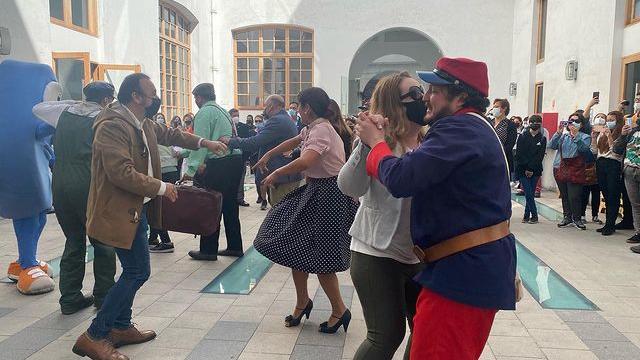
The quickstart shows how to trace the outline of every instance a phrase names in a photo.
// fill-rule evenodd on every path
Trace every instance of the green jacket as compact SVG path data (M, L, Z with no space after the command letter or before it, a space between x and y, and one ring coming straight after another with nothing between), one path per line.
M194 121L194 135L204 138L204 139L217 141L220 137L232 137L234 132L231 118L227 111L213 101L209 101L202 106L195 116ZM219 158L228 156L232 154L242 154L241 150L237 149L230 151L223 155L217 155L208 151L205 147L195 151L190 151L187 161L188 167L186 174L190 176L194 176L199 166L204 163L207 159L214 158Z
M92 146L93 138L93 127L95 116L84 116L64 111L58 120L54 140L54 147L56 155L56 160L53 170L52 183L54 202L61 196L65 196L82 208L86 208L86 204L88 195L91 176Z

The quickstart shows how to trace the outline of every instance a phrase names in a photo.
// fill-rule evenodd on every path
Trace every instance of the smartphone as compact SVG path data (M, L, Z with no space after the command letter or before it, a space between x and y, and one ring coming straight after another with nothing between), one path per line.
M630 116L626 118L625 117L625 121L626 125L633 127L632 120L633 122L633 118Z
M560 122L560 126L566 127L567 125L568 127L568 122L569 124L568 120L561 120Z
M599 91L595 91L597 92L593 92L593 96L591 97L595 98L599 98Z

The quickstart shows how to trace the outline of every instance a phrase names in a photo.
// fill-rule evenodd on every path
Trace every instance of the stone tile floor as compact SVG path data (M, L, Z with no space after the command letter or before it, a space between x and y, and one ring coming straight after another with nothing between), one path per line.
M298 328L284 328L282 318L293 310L295 293L289 270L275 264L250 295L221 295L200 293L201 289L235 259L222 257L216 262L198 262L190 260L186 253L197 246L197 238L182 234L172 234L177 250L171 254L152 254L152 277L141 289L134 303L135 322L143 328L152 328L158 332L158 338L150 343L124 347L121 351L135 359L351 359L366 332L361 308L348 273L339 274L343 296L353 312L353 319L347 334L325 335L317 332L317 325L329 316L328 302L316 279L310 277L309 286L317 305L308 321ZM632 234L628 231L604 238L595 232L596 224L588 224L588 230L558 229L555 224L544 219L537 225L520 224L523 208L515 203L512 228L518 239L598 306L601 312L544 310L528 293L515 310L499 312L487 345L481 359L548 359L552 360L591 359L640 359L640 256L630 252L624 240ZM89 309L71 316L61 316L58 306L58 290L42 296L21 296L12 284L0 283L0 359L72 359L76 357L70 350L76 337L86 329L96 311ZM65 237L51 214L40 242L39 257L46 260L61 256ZM245 247L250 246L265 214L255 203L254 190L246 193L252 207L240 209ZM14 235L10 220L0 220L0 268L2 272L17 255ZM545 193L540 200L555 208L560 207L554 193ZM86 290L91 288L92 264L87 264ZM394 358L402 359L404 343Z

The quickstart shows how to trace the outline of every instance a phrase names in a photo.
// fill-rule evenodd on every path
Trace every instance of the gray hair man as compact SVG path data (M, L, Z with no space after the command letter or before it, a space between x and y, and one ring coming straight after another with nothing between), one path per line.
M228 145L229 149L242 149L242 151L257 152L260 159L269 151L284 142L298 135L296 125L292 122L290 117L285 110L285 101L283 97L279 95L271 95L265 101L265 108L264 113L266 121L263 129L254 136L247 138L231 137L233 138L222 138L219 140ZM272 206L278 203L285 195L299 187L303 176L299 173L279 177L273 187L268 190L269 200ZM293 159L280 154L272 156L267 165L269 172L273 172L279 168L290 163ZM256 177L263 179L267 175L256 168Z

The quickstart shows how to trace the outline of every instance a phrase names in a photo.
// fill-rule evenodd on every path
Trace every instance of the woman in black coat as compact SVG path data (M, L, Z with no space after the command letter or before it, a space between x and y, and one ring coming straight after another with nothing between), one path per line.
M515 156L515 172L525 193L526 202L524 216L522 222L527 223L534 224L538 222L538 215L534 197L535 188L539 178L542 174L543 168L542 163L546 147L546 140L541 132L542 118L538 115L532 115L529 119L529 129L521 134L518 138Z

